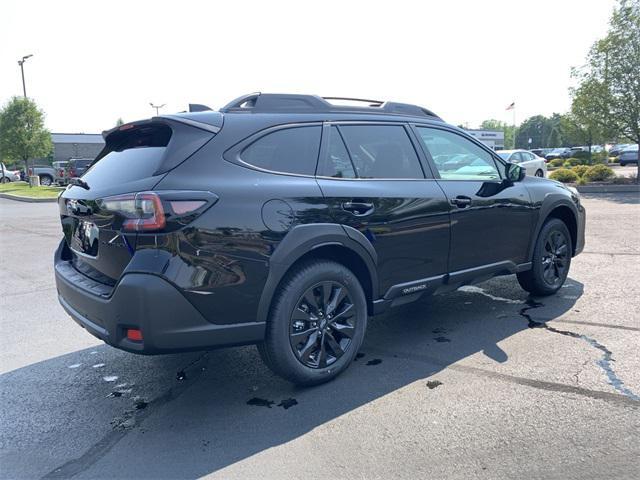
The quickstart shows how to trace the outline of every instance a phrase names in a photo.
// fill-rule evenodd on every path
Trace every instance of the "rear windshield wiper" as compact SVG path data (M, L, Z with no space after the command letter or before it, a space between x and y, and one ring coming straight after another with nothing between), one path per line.
M70 179L70 184L80 187L87 190L90 190L90 186L84 181L80 178L76 177L74 177Z

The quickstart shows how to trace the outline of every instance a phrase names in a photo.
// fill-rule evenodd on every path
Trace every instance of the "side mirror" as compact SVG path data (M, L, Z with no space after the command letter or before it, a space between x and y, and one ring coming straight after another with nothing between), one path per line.
M513 163L506 163L505 175L506 179L511 182L518 182L523 180L526 176L526 172L524 168L517 164Z

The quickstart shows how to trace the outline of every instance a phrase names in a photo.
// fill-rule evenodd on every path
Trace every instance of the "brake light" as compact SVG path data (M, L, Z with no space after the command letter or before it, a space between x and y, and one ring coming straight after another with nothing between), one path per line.
M141 232L152 232L161 230L166 232L181 228L191 222L209 207L217 202L218 196L210 192L198 191L150 191L118 195L97 200L100 209L103 213L111 212L121 219L121 224L116 220L114 224L115 228L120 228L124 231Z
M32 176L33 172L33 170L34 169L30 168L28 170L28 175L31 176Z
M175 214L180 215L184 215L192 212L203 206L207 202L202 201L178 200L170 201L171 209Z
M107 210L115 212L123 216L124 220L122 224L122 229L129 231L151 231L163 229L166 225L166 219L161 199L156 193L150 192L143 192L141 193L123 195L105 198L101 202L101 207Z

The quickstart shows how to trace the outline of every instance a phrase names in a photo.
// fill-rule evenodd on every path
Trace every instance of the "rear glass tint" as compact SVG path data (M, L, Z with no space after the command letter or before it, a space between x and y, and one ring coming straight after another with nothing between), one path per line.
M160 166L167 146L171 137L171 128L165 125L157 124L152 124L120 132L115 132L109 136L106 148L107 153L88 169L82 178L92 187L100 187L129 182L153 176Z
M321 132L321 126L311 126L307 127L295 127L278 130L261 137L243 150L240 156L242 161L259 168L275 172L309 175L314 175L319 151Z

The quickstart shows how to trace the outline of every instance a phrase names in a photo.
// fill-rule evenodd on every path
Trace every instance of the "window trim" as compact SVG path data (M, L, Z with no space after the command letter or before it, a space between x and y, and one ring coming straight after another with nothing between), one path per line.
M299 122L276 125L258 131L238 142L224 152L222 156L224 160L239 166L260 172L278 175L290 176L306 178L315 178L315 173L318 168L319 161L325 141L325 132L323 126L323 122L317 121L311 122ZM316 158L315 167L310 174L304 174L278 171L262 168L244 161L241 157L242 152L251 145L266 136L274 132L287 129L298 128L304 127L320 127L320 141L318 149L318 157Z
M331 120L323 122L323 133L327 132L327 135L323 135L323 141L321 145L321 161L318 162L318 166L327 161L328 149L328 143L330 130L333 126L337 127L339 133L349 156L353 168L356 175L358 174L352 159L352 154L340 128L341 125L349 126L354 125L389 126L402 126L413 148L421 170L423 175L423 178L362 178L357 176L354 178L343 178L318 175L318 169L316 169L316 178L325 180L346 181L416 181L435 180L435 178L429 176L428 170L426 170L421 154L422 150L416 144L416 140L409 123L401 121L382 121L360 120Z
M421 148L430 168L433 172L434 177L437 181L474 182L482 182L501 183L504 179L504 172L507 162L503 161L494 151L470 135L456 129L450 128L444 125L435 125L413 122L409 124L419 142ZM469 141L488 153L490 157L494 160L500 178L492 180L470 179L448 179L442 178L436 164L426 146L424 141L420 139L420 134L417 128L427 128L440 130L457 135Z

